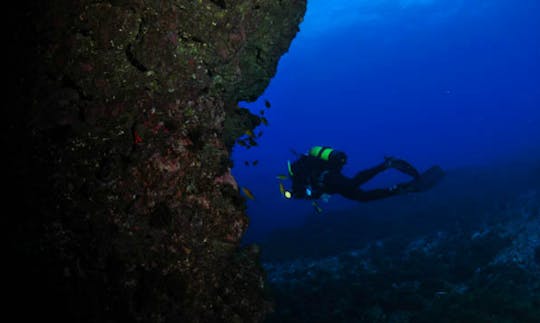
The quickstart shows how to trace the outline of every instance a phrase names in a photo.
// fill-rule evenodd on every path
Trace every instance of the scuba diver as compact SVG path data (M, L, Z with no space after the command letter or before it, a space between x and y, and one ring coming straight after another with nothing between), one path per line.
M371 168L360 171L351 178L345 176L340 172L347 161L346 153L328 147L320 146L313 146L308 154L304 154L292 163L288 160L288 176L279 176L278 180L288 178L292 181L292 190L286 190L280 182L280 191L287 199L291 198L313 200L313 204L319 213L321 210L316 202L319 198L326 202L330 195L339 194L348 199L365 202L382 199L392 196L413 192L420 192L428 190L438 183L444 176L444 171L438 166L434 166L421 174L409 163L403 160L392 157L386 157L382 163ZM411 181L397 184L387 188L368 190L363 190L358 187L374 177L389 169L394 169L411 177Z

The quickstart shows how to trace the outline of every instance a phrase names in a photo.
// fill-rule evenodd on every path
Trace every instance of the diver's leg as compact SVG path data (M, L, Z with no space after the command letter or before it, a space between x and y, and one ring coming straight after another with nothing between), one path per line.
M353 180L355 188L365 183L380 173L391 168L393 168L400 172L410 176L414 178L419 178L420 174L412 165L404 160L398 159L391 157L385 157L385 162L378 165L369 169L358 172L352 179Z
M400 194L410 192L412 192L411 185L415 181L397 184L390 188L376 189L366 191L359 189L357 184L354 178L352 179L345 176L340 173L334 172L330 172L324 178L324 193L333 194L339 194L346 198L364 202L381 199ZM375 170L376 167L372 169Z
M360 201L370 201L385 198L399 193L399 190L395 190L400 186L398 185L389 189L376 189L368 191L364 191L359 189L355 178L349 178L337 172L327 173L324 179L324 189L327 194L339 194L348 199ZM372 171L372 173L377 173L381 172L381 168L376 167L366 171L366 177L372 174L368 174L367 171Z
M389 168L387 163L385 162L384 162L374 167L358 172L352 179L354 188L355 187L357 187L363 184L371 179L380 173L383 172Z
M391 189L375 189L367 191L362 190L358 189L353 191L348 192L344 192L341 195L347 198L358 201L365 202L377 200L386 198L397 195L401 192L399 190Z
M401 159L397 159L393 157L385 157L385 165L389 168L393 168L400 172L410 176L414 178L419 178L420 174L416 168L412 166L409 162L406 161Z
M415 186L416 182L417 181L413 180L408 182L397 184L389 188L377 189L370 190L366 191L359 189L355 188L353 189L349 188L345 188L337 192L335 192L349 199L365 202L377 200L386 198L397 195L420 191L420 189Z
M358 185L356 185L354 179L349 178L338 172L329 172L324 176L323 183L325 193L332 194L336 193L341 194L344 192L354 191Z

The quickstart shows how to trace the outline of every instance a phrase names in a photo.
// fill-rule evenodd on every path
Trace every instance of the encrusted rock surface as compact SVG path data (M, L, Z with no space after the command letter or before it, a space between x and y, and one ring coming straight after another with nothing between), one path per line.
M3 120L3 142L7 192L4 217L8 222L4 228L9 241L6 265L13 288L8 306L14 309L20 320L34 316L74 322L260 322L270 308L263 291L264 281L256 247L239 249L239 242L248 224L244 202L230 173L230 150L236 139L259 124L261 120L236 104L240 101L257 99L273 76L280 56L287 51L305 11L305 0L278 1L274 0L80 1L56 0L22 4L20 9L10 11L8 35L4 40L14 74L9 76L8 99Z
M352 250L323 258L299 258L295 260L267 262L265 266L270 287L276 296L276 312L269 318L269 322L381 322L408 323L439 322L538 322L540 317L540 197L537 190L532 190L508 202L492 214L488 214L474 229L449 229L411 238L397 235L371 241Z

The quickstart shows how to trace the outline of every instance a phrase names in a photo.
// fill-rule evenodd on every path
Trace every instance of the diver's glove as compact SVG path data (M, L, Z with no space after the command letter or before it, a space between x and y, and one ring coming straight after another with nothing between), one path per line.
M420 177L420 173L409 163L401 159L398 159L394 157L389 156L385 156L385 164L386 168L393 168L397 170L414 178L418 178Z

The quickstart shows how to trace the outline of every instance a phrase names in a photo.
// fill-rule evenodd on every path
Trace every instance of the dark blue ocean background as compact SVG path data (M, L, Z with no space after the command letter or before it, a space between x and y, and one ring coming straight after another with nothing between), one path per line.
M540 185L540 0L309 0L305 18L288 52L280 60L277 73L264 94L255 102L242 102L241 106L259 115L263 110L269 125L262 125L254 132L263 131L257 146L248 149L238 145L234 148L234 174L240 186L249 188L255 199L247 199L250 226L244 239L245 244L257 243L262 246L261 257L274 281L280 281L277 263L286 261L300 273L302 265L292 265L293 261L308 261L312 267L320 266L320 259L362 249L367 244L410 233L408 243L422 235L433 234L456 237L456 232L475 239L493 222L515 221L508 214L522 214L525 203L536 215ZM346 152L349 158L343 173L350 175L381 162L386 155L405 159L422 171L433 165L439 165L448 172L444 181L432 191L363 204L334 195L328 203L322 203L323 213L316 216L310 201L284 200L279 191L276 175L287 173L287 161L295 158L291 150L304 154L313 145L325 145ZM290 294L303 290L303 305L277 301L279 321L391 321L388 313L419 311L426 308L398 309L345 302L337 317L321 317L324 308L337 309L337 304L329 305L301 287L290 287ZM469 264L478 258L466 243L456 252L446 239L448 252L473 255L461 261L477 268L490 268L502 250L518 238L509 233L503 238L484 242L495 249L475 251L488 257L483 263ZM362 188L384 187L407 178L390 170ZM309 295L321 302L316 305L322 312L312 317L298 318L294 312L313 312ZM462 279L471 291L471 276L438 277L438 282ZM510 314L509 322L528 322L537 318L533 312L531 318ZM369 309L370 315L347 314L347 307ZM536 260L540 266L540 243L528 246L536 250ZM442 288L429 291L435 295L446 295L450 291ZM472 315L470 321L482 321L483 317ZM528 236L538 238L539 229ZM265 108L266 99L272 105Z

